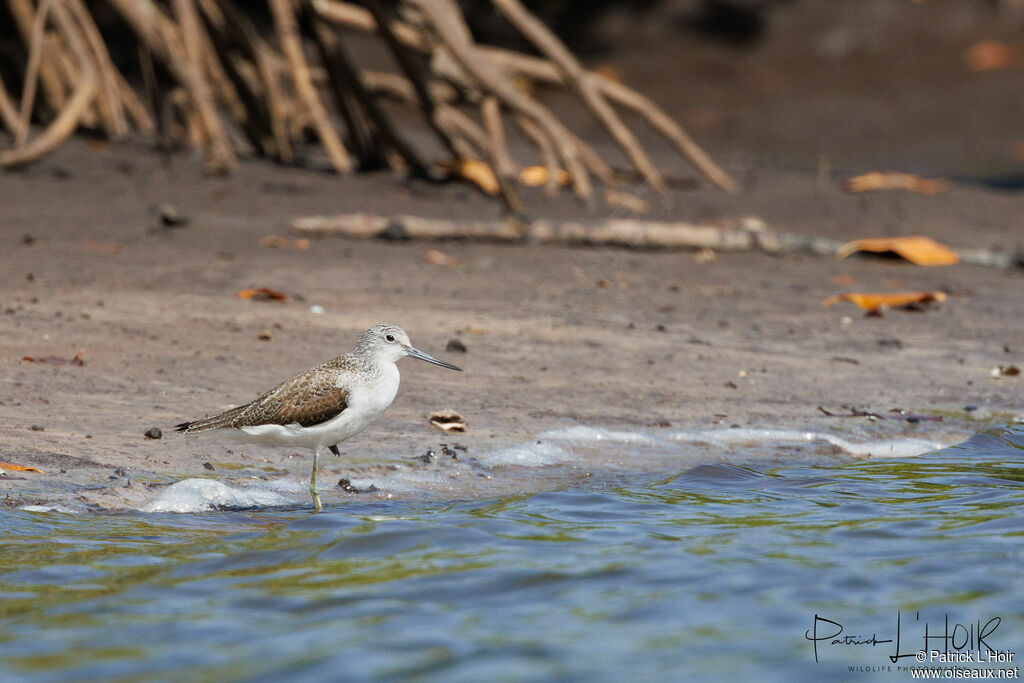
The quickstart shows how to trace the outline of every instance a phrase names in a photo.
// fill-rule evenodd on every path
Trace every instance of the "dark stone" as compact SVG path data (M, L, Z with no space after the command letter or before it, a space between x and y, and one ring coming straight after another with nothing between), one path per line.
M176 205L169 203L163 203L157 207L157 212L162 224L167 227L180 227L188 224L190 218L180 212Z
M215 470L215 467L209 462L205 462L204 461L203 466L206 470L213 471Z
M379 238L388 241L401 241L408 240L409 238L403 226L396 221L392 220L388 224L378 235Z
M144 436L149 439L162 439L162 430L157 427L153 427L145 432Z
M458 339L453 338L448 341L445 349L447 352L451 352L466 353L468 349L462 341Z

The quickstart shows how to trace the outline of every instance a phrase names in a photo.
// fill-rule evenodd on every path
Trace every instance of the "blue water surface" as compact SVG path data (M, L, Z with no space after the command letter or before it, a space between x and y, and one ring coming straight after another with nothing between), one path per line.
M0 510L0 680L333 680L415 678L426 680L678 680L685 677L725 680L860 679L868 671L908 679L927 626L932 649L978 653L991 649L1024 655L1024 429L1019 425L986 430L960 445L915 458L753 468L719 464L699 465L670 477L643 475L498 500L449 502L359 500L311 516L306 508L194 514L73 514ZM853 642L811 641L817 614L819 636L840 625Z

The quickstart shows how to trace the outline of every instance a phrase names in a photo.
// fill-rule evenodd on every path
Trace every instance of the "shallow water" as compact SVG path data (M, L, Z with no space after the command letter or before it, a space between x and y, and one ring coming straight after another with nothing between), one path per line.
M556 460L531 463L558 484L550 490L469 500L436 495L418 499L356 497L315 517L304 506L231 512L82 514L0 510L0 680L241 679L335 680L411 676L440 680L547 678L665 680L696 673L719 679L847 679L853 667L917 667L913 655L891 663L889 655L916 653L928 625L931 649L955 649L972 627L972 642L961 649L977 658L979 630L987 647L1024 652L1024 517L1024 426L988 429L958 445L915 457L854 457L839 451L824 455L774 443L742 467L705 457L697 466L680 456L690 441L606 433L571 452L582 461L597 457L608 466L559 479L550 473L580 468L564 461L569 435L539 440L545 448L493 455L504 466L531 453ZM808 640L817 616L843 625L845 635L895 641L899 617L900 644L835 644ZM655 459L659 467L629 468L637 458ZM827 636L838 627L819 619L818 636ZM947 629L955 636L948 644L933 637Z

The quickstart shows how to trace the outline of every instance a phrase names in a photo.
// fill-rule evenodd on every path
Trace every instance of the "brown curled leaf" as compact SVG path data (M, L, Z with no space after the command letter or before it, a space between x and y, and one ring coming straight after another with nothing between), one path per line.
M858 193L870 191L899 190L918 193L929 196L941 193L950 189L951 185L946 179L926 179L912 174L874 171L849 178L844 185L847 192Z
M924 236L908 236L906 237L876 238L859 239L849 242L838 248L836 253L839 258L844 258L859 251L864 251L874 253L894 253L912 263L924 266L952 265L959 262L959 255L949 247Z
M468 426L463 417L455 411L450 409L435 411L431 413L429 423L433 426L446 432L465 432Z
M869 312L879 312L884 308L917 306L935 302L944 302L947 297L946 293L941 291L925 292L866 293L845 293L831 296L822 301L822 306L826 308L842 301L850 302Z
M245 300L285 302L289 299L284 293L267 287L261 287L242 290L237 293L237 297Z
M25 466L4 462L0 462L0 469L15 471L26 471L40 473L45 473L43 470L29 466Z

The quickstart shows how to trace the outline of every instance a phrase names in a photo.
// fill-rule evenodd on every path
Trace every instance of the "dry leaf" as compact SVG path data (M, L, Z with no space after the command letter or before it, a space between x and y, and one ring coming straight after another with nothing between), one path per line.
M991 371L991 375L994 377L1015 377L1020 375L1021 371L1019 367L1011 364L1012 365L1000 365Z
M512 80L514 87L523 94L528 96L532 96L534 92L533 82L529 79L523 76L515 76Z
M946 300L946 294L941 291L926 292L869 293L846 293L830 296L822 302L822 306L827 308L841 301L850 302L869 312L877 313L885 308L898 307L908 307L936 302L942 302Z
M269 235L260 239L259 244L262 247L282 249L288 249L290 245L289 240L283 237L276 235Z
M1024 161L1024 139L1019 138L1014 140L1010 144L1010 157L1015 161L1019 162Z
M84 248L88 251L109 255L113 255L118 254L121 250L121 245L112 243L106 243L89 240L84 243Z
M855 193L882 190L903 190L928 195L934 195L948 190L951 186L949 182L943 179L924 179L912 174L874 171L850 178L845 183L845 190Z
M853 284L855 280L853 276L849 274L845 273L835 275L831 283L838 286L845 286Z
M1009 46L996 41L985 41L974 44L965 50L964 58L969 68L975 71L985 71L1005 68L1013 64L1015 60L1014 50Z
M701 264L710 263L716 261L716 253L711 248L702 248L694 254L693 259L696 263Z
M289 299L283 292L264 287L241 290L237 293L237 297L245 300L262 301L268 301L285 302Z
M22 361L27 362L33 362L42 364L83 366L85 364L83 359L84 349L77 351L75 356L69 359L64 357L50 356L37 358L30 356L23 356Z
M433 426L446 432L465 432L468 425L461 415L455 411L450 409L431 412L429 423Z
M893 252L905 259L917 265L927 266L952 265L959 262L959 257L957 253L948 247L924 236L911 236L907 237L877 238L854 240L843 245L837 251L838 258L844 258L858 251L866 251L876 253Z
M483 192L489 195L497 195L500 188L499 182L490 165L485 162L475 159L463 157L445 165L454 173L478 186Z
M455 267L459 262L454 258L436 249L430 249L424 255L424 261L430 264L448 267Z
M621 75L615 67L607 64L604 64L597 67L594 71L595 74L615 83L621 83L622 81Z
M15 471L27 471L41 473L46 473L40 469L34 467L28 466L23 466L4 462L0 462L0 469Z
M648 212L649 208L648 202L642 198L630 193L626 192L608 189L604 196L606 203L610 206L622 208L637 214L643 214Z
M525 167L521 170L518 177L520 184L530 187L540 187L546 185L549 179L549 174L548 169L544 166L535 166ZM571 182L571 178L568 172L563 169L556 169L555 174L555 178L557 185L566 186Z

